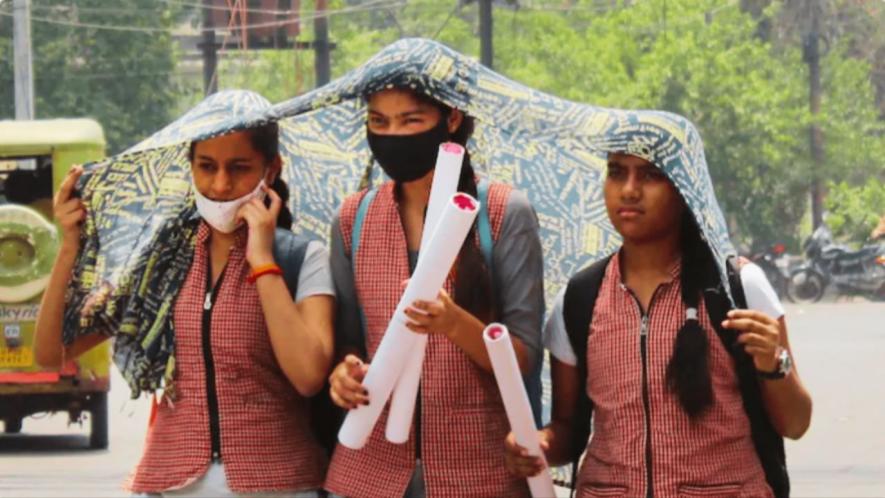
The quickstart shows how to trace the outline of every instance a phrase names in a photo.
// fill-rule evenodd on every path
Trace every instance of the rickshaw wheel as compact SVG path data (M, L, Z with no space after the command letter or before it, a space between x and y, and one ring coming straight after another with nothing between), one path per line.
M108 445L108 416L107 393L97 393L92 396L90 412L90 434L89 445L91 449L106 449Z

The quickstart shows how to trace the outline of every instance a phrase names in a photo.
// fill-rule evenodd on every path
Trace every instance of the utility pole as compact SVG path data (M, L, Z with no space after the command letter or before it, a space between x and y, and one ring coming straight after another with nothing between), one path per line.
M493 0L478 0L479 8L480 37L481 43L481 63L489 68L493 68L493 59L494 55L493 46L493 29L492 6Z
M34 119L34 95L31 34L30 0L14 0L13 7L14 69L15 115L16 120L29 120Z
M820 51L820 23L819 8L811 5L811 27L804 44L804 57L809 69L809 99L812 122L810 129L810 146L812 158L812 172L811 189L812 221L815 229L823 223L823 194L821 186L821 175L824 163L823 133L817 120L820 114L821 94Z
M222 46L216 42L216 14L220 11L227 13L229 18L239 15L243 25L255 24L260 26L264 23L272 24L284 20L276 29L259 29L254 26L244 29L229 21L227 28L230 36L239 32L240 38L239 47L231 47L226 50L251 50L293 48L297 50L313 50L315 55L316 85L320 86L330 82L330 51L336 48L335 44L329 41L328 24L328 0L315 0L314 26L315 40L310 42L297 40L290 42L289 37L297 37L300 32L300 17L301 0L281 1L261 4L263 10L270 5L274 10L276 15L268 15L256 9L250 9L243 5L252 5L257 2L238 1L233 8L230 1L218 0L202 0L202 19L201 40L197 47L202 51L204 90L206 97L218 91L218 49ZM278 27L287 24L290 28ZM297 26L291 29L293 21Z
M330 47L328 32L328 20L326 15L327 5L327 0L316 0L314 24L314 36L316 87L322 86L326 84L330 81L331 74Z
M215 34L213 16L213 4L212 0L202 0L202 41L198 46L202 49L203 57L203 67L204 95L207 96L216 93L218 85L217 70L217 47L215 39Z

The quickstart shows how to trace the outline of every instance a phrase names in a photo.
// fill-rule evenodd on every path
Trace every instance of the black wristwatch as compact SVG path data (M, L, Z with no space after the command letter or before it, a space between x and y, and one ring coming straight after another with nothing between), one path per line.
M788 351L781 346L778 351L777 358L778 362L775 371L771 372L765 372L757 370L757 376L763 379L772 380L783 379L789 374L792 369L792 360Z

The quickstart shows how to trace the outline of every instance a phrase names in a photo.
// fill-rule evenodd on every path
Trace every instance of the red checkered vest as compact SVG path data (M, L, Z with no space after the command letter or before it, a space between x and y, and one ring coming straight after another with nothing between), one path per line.
M640 346L641 311L630 291L623 286L618 257L613 257L599 291L587 343L587 393L594 402L593 431L578 479L578 496L646 496L647 484L646 436L651 436L651 479L655 498L693 496L728 497L772 497L753 444L749 420L744 409L733 360L711 325L703 300L699 304L698 316L708 339L714 402L710 410L693 422L686 416L675 395L667 389L666 369L673 352L675 334L684 322L686 310L682 300L678 266L671 272L671 279L657 290L650 306L647 341L647 364L650 434L646 429Z
M327 459L310 431L306 400L299 395L280 369L273 352L256 287L245 280L251 270L245 260L245 233L240 233L229 259L212 313L211 330L211 348L213 353L220 427L221 455L229 487L236 492L318 489L322 486ZM174 310L177 396L174 404L164 400L159 406L154 423L148 434L143 456L128 486L134 493L159 492L185 486L204 474L211 461L211 449L205 367L201 338L202 310L206 285L208 228L201 224L193 264L176 301Z
M509 427L494 377L473 363L465 353L443 336L433 334L429 338L421 380L421 455L427 492L429 498L462 496L482 497L527 496L525 481L509 475L504 466L504 441ZM367 328L367 350L371 358L378 346L402 293L401 283L410 276L406 239L395 200L392 181L381 186L365 216L355 267L355 286ZM401 445L388 442L384 435L388 411L386 407L366 446L358 451L338 446L333 456L326 482L326 489L340 495L357 498L371 497L388 498L402 496L415 469L416 457L414 426L409 441ZM499 235L511 187L493 183L489 189L488 205L493 238ZM345 249L349 254L352 228L359 203L365 191L346 198L340 212L340 223ZM450 274L445 289L452 292L453 280Z

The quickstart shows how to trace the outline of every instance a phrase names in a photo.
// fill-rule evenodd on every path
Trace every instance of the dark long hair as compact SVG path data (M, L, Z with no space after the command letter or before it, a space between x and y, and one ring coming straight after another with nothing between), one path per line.
M273 161L279 154L279 127L277 122L270 122L261 126L243 130L249 137L252 147L269 162ZM270 188L275 191L282 201L282 206L277 218L277 227L289 230L293 223L293 216L288 206L288 201L290 196L288 186L279 173ZM191 163L194 159L196 142L191 142L188 157ZM268 199L265 204L270 204Z
M699 303L704 289L714 284L719 275L714 260L709 248L702 238L699 229L690 212L687 208L683 215L681 229L681 246L682 262L680 274L681 296L686 308L695 311L687 313L685 321L678 332L674 341L674 351L667 367L666 378L668 389L676 395L682 407L692 420L702 415L713 403L714 397L709 362L709 342L706 333L700 324L698 315Z
M486 323L499 319L496 299L490 270L479 248L477 226L475 222L461 248L457 262L455 280L455 302L481 320ZM477 180L466 145L475 128L475 119L465 114L462 123L450 137L451 141L464 146L465 150L464 160L458 183L458 191L478 198ZM447 119L451 110L442 114L441 119Z

